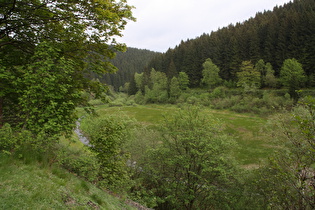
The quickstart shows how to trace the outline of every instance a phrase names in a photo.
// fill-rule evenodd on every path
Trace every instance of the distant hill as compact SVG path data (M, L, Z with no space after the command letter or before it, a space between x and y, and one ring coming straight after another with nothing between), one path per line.
M226 80L236 80L235 76L242 61L250 60L254 64L260 59L271 63L275 71L277 76L284 60L290 58L295 58L301 63L308 76L314 77L315 71L315 5L314 0L295 0L282 6L275 6L273 11L266 11L257 13L255 17L241 23L232 24L209 34L204 34L195 39L190 39L186 41L182 41L180 45L154 58L148 65L148 69L154 68L158 71L165 72L168 76L168 72L174 71L174 64L177 72L184 71L190 76L191 87L195 87L199 86L202 75L202 64L207 58L211 58L214 63L220 67L220 76Z
M114 74L107 74L100 78L100 81L107 84L113 86L117 91L120 86L122 86L127 82L129 82L136 72L139 73L143 72L145 67L146 67L151 60L157 55L161 54L161 53L150 51L151 50L133 48L129 47L126 52L118 52L115 58L111 61L118 69L118 71Z

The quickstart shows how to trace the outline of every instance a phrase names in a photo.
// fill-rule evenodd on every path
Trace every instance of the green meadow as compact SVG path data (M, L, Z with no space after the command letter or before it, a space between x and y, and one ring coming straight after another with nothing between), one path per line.
M259 165L263 163L273 151L275 146L274 145L271 138L267 135L264 129L269 119L253 114L241 114L226 110L216 110L204 107L201 109L205 114L220 121L227 134L237 142L237 146L234 149L233 153L237 162L244 167L250 169L259 167ZM174 112L180 108L174 105L158 105L153 104L149 105L127 106L113 107L109 107L106 105L97 106L96 111L99 115L112 114L124 115L134 119L141 123L150 127L154 127L163 121L164 117Z

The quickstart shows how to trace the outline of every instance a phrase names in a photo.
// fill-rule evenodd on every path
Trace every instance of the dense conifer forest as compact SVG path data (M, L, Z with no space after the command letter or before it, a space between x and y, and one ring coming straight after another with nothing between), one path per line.
M110 61L118 68L118 71L114 74L106 74L100 78L100 81L106 84L113 86L115 90L118 90L118 88L131 80L135 73L139 73L143 71L143 70L153 58L155 56L159 54L161 54L160 53L147 50L128 47L127 51L125 52L117 52L117 54L115 58Z
M153 68L158 71L164 72L171 79L174 73L183 72L188 74L190 81L190 87L198 87L202 78L202 65L208 57L220 68L219 75L225 80L236 81L236 74L239 70L240 65L244 61L250 61L254 64L261 59L270 63L275 71L275 75L278 76L283 62L287 59L295 58L301 63L306 73L310 78L309 85L314 84L315 48L315 40L314 36L315 32L315 5L313 0L295 0L282 6L278 6L274 7L273 11L266 11L257 13L255 17L240 23L232 24L226 27L213 31L209 34L205 33L195 39L190 39L183 41L173 49L169 49L167 52L156 57L150 62L147 69L148 73Z

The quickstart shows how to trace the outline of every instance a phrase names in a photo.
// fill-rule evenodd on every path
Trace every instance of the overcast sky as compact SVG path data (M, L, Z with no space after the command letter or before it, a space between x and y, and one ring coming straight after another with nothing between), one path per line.
M169 48L173 48L183 40L192 39L205 33L209 33L223 27L227 26L231 23L243 22L251 17L255 16L256 12L267 10L272 10L277 5L279 6L291 1L289 0L127 0L128 4L136 7L133 11L134 16L138 21L128 23L124 32L124 37L119 39L119 41L126 43L128 47L134 47L142 49L148 49L153 51L164 52Z

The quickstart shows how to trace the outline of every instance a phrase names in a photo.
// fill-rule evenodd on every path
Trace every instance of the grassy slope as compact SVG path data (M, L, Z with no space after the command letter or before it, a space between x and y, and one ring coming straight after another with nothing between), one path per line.
M101 190L89 183L82 180L62 169L58 167L50 167L34 162L29 164L25 164L21 161L2 156L0 156L0 209L94 209L96 208L109 210L124 209L132 209L123 203L123 202Z
M247 168L253 168L257 167L274 151L272 142L268 136L262 130L263 126L267 123L267 119L262 118L258 116L250 114L241 114L229 111L215 110L204 108L204 112L220 120L225 126L226 131L238 142L238 146L234 151L235 158L240 164ZM105 106L98 106L96 111L100 114L111 113L120 113L132 117L141 122L154 125L163 120L163 116L173 112L178 109L176 106L166 105L151 105L127 107L109 107Z

